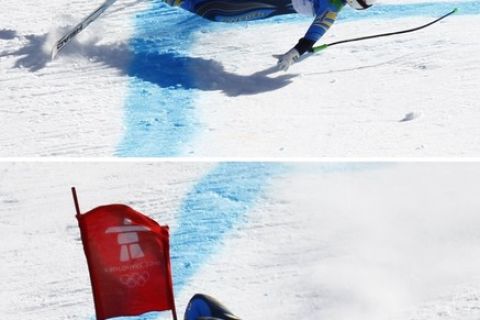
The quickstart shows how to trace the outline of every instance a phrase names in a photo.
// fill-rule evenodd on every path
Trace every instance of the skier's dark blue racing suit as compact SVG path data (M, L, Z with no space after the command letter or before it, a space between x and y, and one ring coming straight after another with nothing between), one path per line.
M173 6L178 6L209 20L220 22L235 22L257 20L285 14L299 13L315 17L313 22L304 36L299 41L295 47L300 55L310 50L313 46L325 33L335 21L339 12L346 5L346 0L166 0L164 1Z

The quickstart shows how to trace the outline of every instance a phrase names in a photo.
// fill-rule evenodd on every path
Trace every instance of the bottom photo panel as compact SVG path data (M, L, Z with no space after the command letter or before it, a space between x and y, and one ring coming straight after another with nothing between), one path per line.
M270 319L386 320L461 319L480 319L480 162L154 162L105 161L95 162L0 162L0 267L2 278L0 304L2 319L69 319L78 320L111 319L259 320Z

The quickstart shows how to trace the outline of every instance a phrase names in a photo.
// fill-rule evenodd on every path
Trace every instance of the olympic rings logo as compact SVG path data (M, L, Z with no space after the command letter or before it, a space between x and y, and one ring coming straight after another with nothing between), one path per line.
M149 273L145 271L146 272L128 274L122 275L120 278L120 282L125 286L129 288L133 288L142 286L146 285L147 282L149 277Z

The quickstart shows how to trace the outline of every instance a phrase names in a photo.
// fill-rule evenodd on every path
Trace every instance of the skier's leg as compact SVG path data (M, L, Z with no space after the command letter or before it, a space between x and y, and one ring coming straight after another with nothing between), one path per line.
M212 21L227 22L237 22L263 19L279 15L295 13L290 0L258 0L254 1L250 0L204 0L202 1L196 1L190 11L191 11L202 17Z

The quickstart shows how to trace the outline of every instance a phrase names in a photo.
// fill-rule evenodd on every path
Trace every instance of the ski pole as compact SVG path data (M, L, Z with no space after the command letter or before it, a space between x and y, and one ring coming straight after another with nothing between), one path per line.
M313 47L311 52L314 54L324 50L332 46L345 43L365 40L370 39L383 37L400 34L408 33L420 30L436 23L457 12L459 8L456 8L448 13L428 23L421 26L409 29L399 31L380 34L360 37L338 41Z

